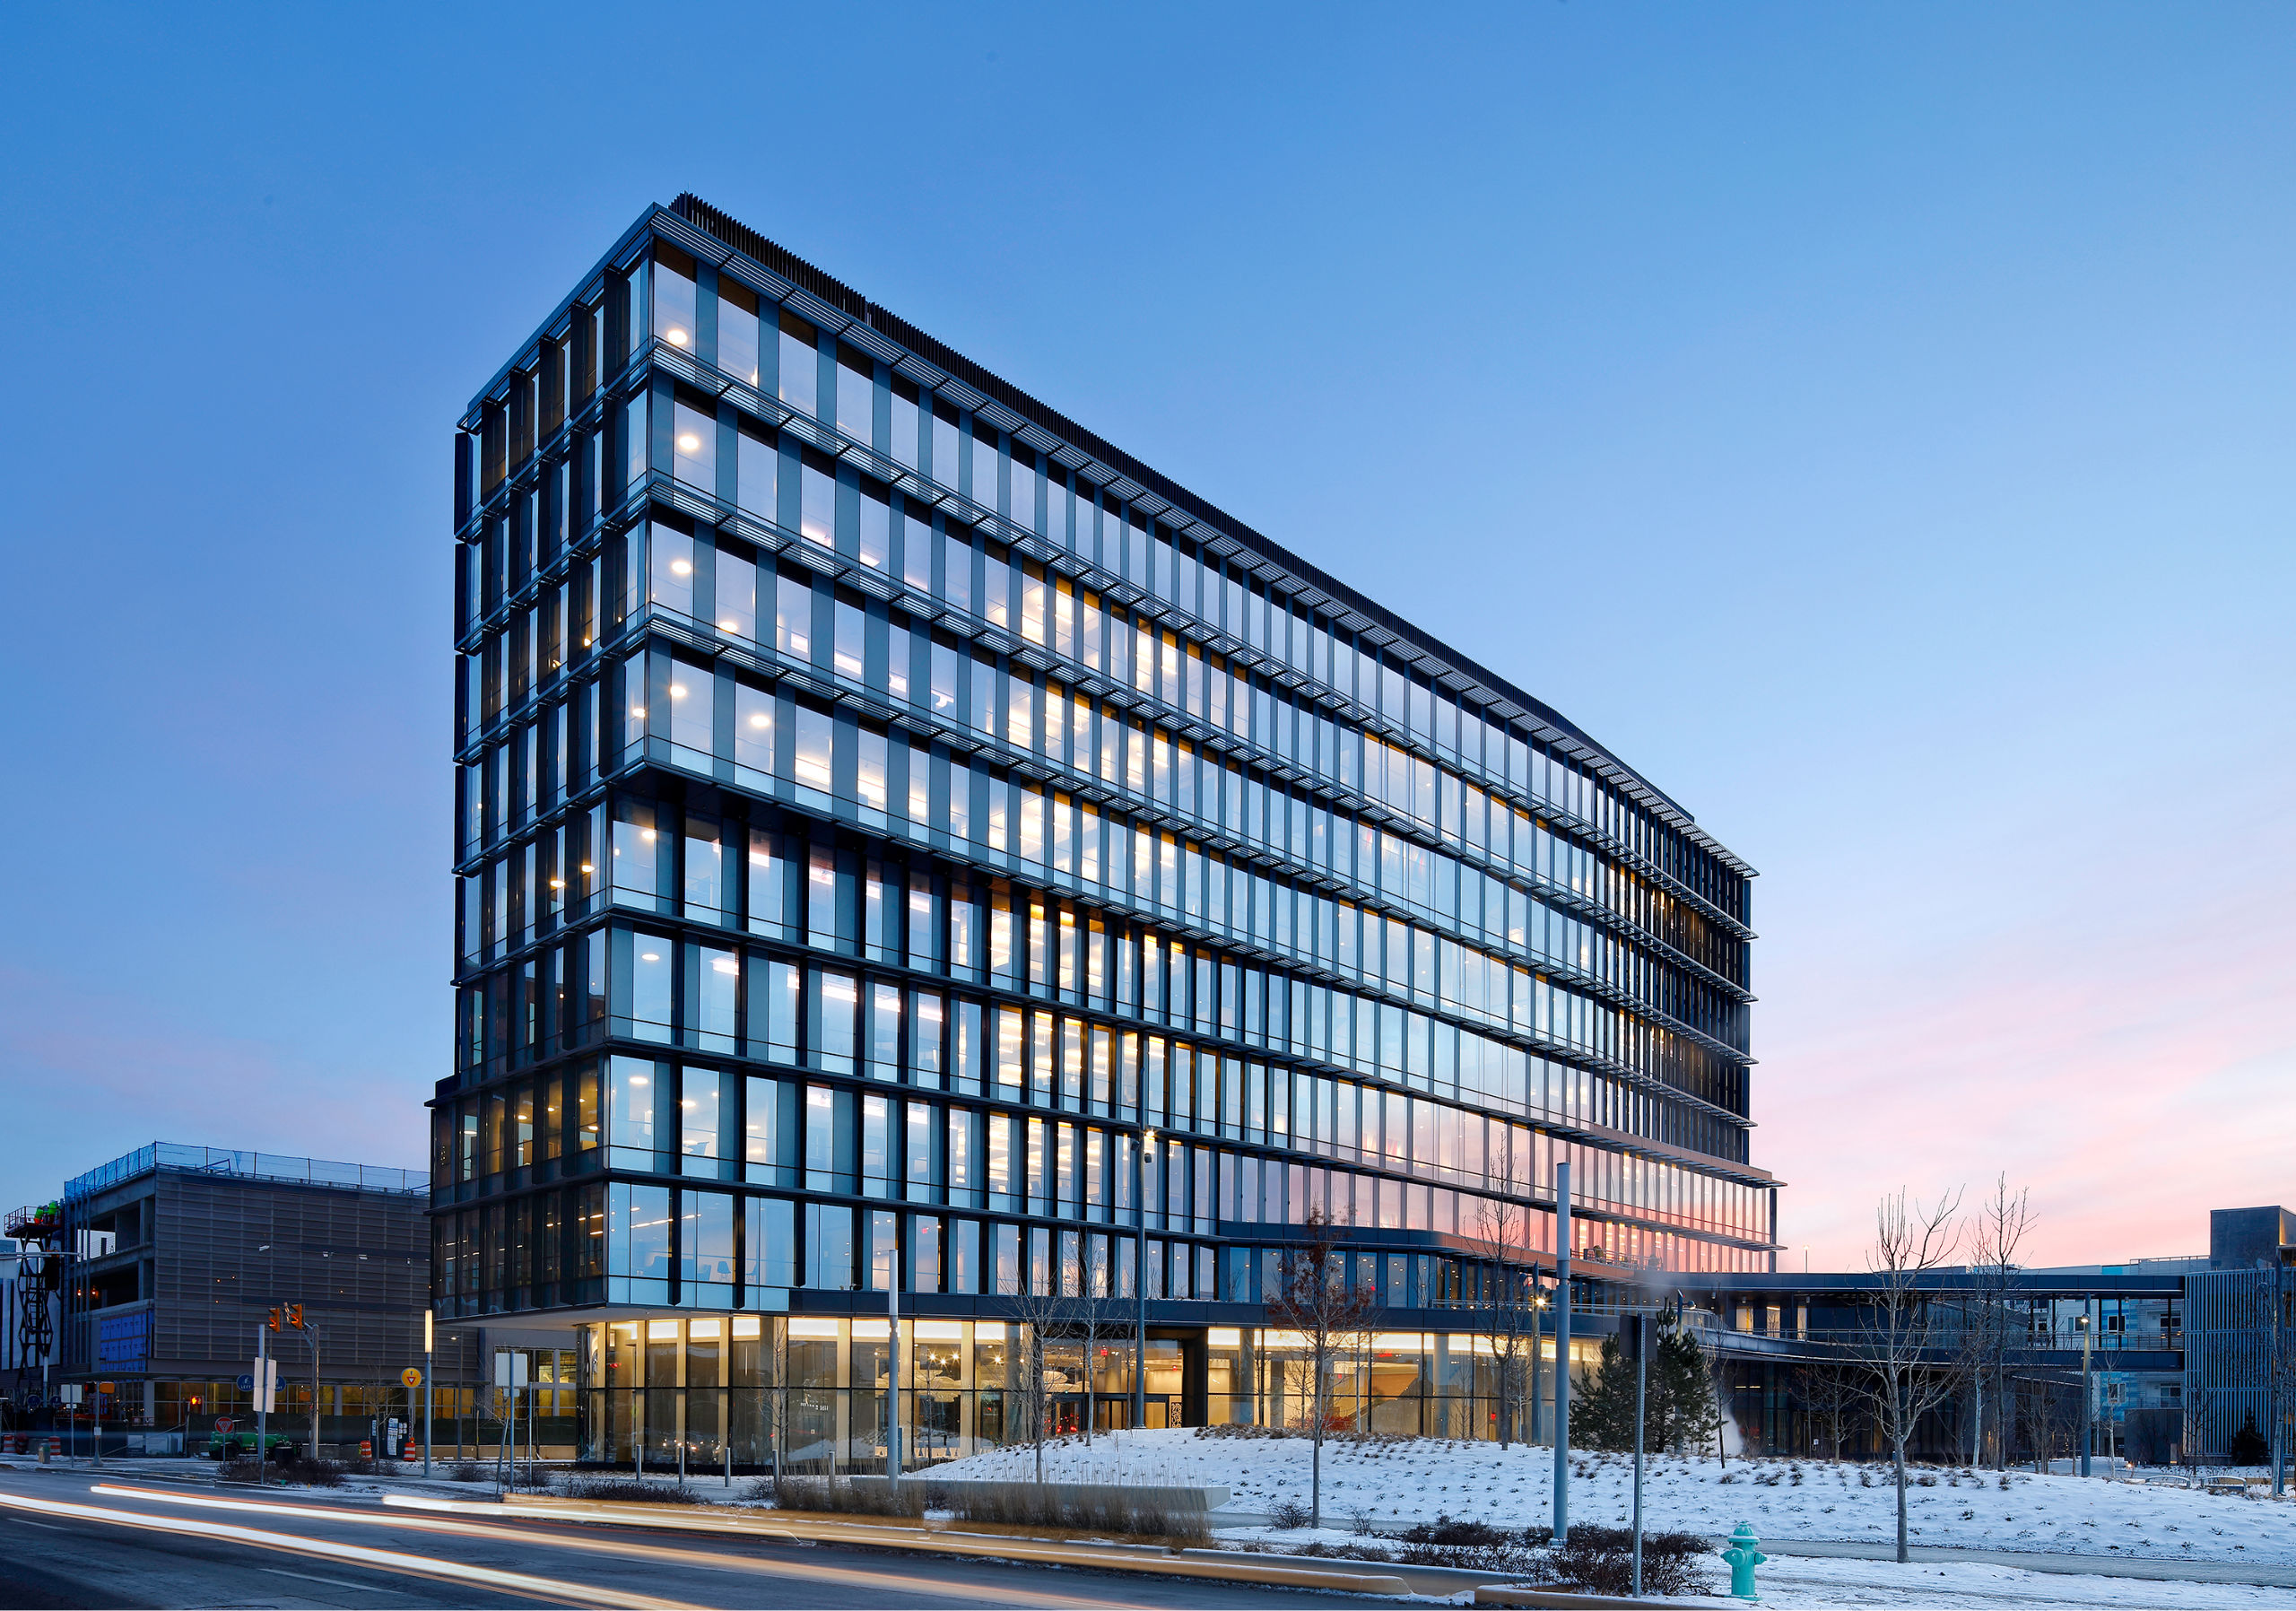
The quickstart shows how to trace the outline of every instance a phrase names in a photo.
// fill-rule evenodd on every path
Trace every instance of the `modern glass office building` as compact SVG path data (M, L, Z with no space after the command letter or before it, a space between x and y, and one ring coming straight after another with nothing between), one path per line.
M1379 1295L1385 1330L1354 1386L1367 1424L1478 1436L1490 1421L1472 1314L1493 1272L1492 1204L1528 1205L1503 1263L1551 1267L1555 1165L1573 1163L1578 1273L1771 1268L1775 1182L1748 1159L1748 868L1668 798L1554 710L771 242L691 196L644 214L474 399L455 440L457 1046L434 1108L434 1289L441 1313L578 1332L584 1453L609 1459L681 1446L761 1458L754 1391L777 1372L804 1389L788 1446L862 1458L883 1414L888 1281L901 1284L904 1417L926 1453L1001 1436L1010 1293L1145 1294L1152 1424L1286 1415L1263 1307L1280 1250L1312 1207L1346 1226L1352 1278ZM1132 1413L1129 1336L1069 1373L1105 1421Z

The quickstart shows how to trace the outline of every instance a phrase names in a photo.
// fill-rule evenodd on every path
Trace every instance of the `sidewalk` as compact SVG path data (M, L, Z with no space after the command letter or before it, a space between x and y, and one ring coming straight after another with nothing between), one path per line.
M2130 1557L2115 1554L2056 1554L1914 1545L1908 1549L1911 1562L1934 1563L1979 1563L2040 1572L2170 1581L2241 1584L2253 1586L2296 1588L2296 1565ZM1770 1555L1895 1561L1895 1550L1892 1544L1764 1539L1761 1547Z

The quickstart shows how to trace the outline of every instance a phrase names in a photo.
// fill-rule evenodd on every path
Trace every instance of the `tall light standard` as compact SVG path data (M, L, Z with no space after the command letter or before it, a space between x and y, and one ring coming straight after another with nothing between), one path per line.
M2082 1337L2082 1413L2078 1474L2084 1478L2091 1475L2091 1446L2092 1439L2092 1321L2088 1310L2091 1300L2083 1300L2083 1312L2075 1318L2075 1325Z
M1555 1417L1553 1489L1552 1513L1553 1542L1559 1545L1568 1541L1570 1305L1570 1166L1567 1161L1557 1163L1557 1182L1555 1319L1557 1357L1554 1392Z
M1136 1311L1135 1388L1132 1424L1135 1432L1144 1429L1145 1256L1144 1233L1147 1211L1145 1197L1148 1156L1157 1142L1158 1131L1152 1128L1142 1130L1135 1166L1135 1282Z
M887 1367L888 1386L886 1420L886 1478L889 1490L898 1491L901 1467L900 1407L900 1282L901 1274L900 1250L899 1221L897 1215L888 1256L887 1284L889 1322Z

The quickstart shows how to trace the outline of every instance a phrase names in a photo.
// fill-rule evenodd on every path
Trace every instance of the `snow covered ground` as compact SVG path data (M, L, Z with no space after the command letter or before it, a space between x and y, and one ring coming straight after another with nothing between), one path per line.
M2280 1565L2296 1563L2296 1504L2207 1494L2181 1487L2011 1472L2009 1476L1919 1467L1909 1496L1911 1539L1924 1545L2113 1557ZM1391 1526L1450 1516L1513 1528L1548 1523L1553 1454L1546 1448L1424 1440L1328 1441L1324 1451L1323 1514L1326 1528L1344 1537L1359 1521ZM1893 1541L1894 1494L1885 1467L1779 1459L1659 1459L1649 1461L1644 1494L1647 1527L1725 1537L1744 1521L1765 1539ZM1231 1490L1231 1510L1261 1512L1309 1497L1310 1444L1304 1439L1213 1437L1177 1429L1057 1441L1046 1446L1046 1476L1057 1481L1219 1485ZM1631 1515L1631 1460L1589 1453L1573 1457L1572 1520L1622 1525ZM1033 1450L1019 1444L935 1468L949 1478L1026 1479L1033 1476ZM1851 1574L1863 1562L1803 1563ZM2296 1595L2279 1599L2239 1604L2296 1604ZM2160 1604L2141 1598L2095 1603Z

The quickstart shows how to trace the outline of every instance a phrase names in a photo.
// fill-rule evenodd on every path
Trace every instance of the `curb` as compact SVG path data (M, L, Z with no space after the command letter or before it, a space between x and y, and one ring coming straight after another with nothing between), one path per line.
M1736 1606L1743 1603L1702 1597L1692 1599L1657 1599L1590 1594L1505 1585L1478 1587L1474 1593L1474 1606L1551 1608L1554 1611L1606 1611L1610 1608L1646 1607L1656 1606Z

